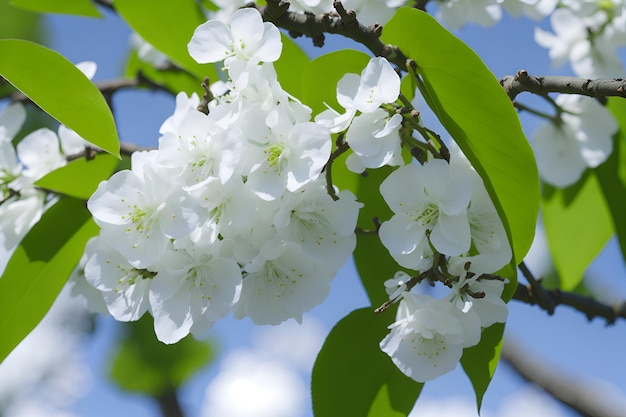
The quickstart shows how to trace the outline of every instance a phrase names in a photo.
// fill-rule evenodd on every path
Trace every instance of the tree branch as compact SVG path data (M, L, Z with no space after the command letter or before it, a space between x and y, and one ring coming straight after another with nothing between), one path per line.
M626 301L617 302L613 305L605 304L593 298L570 292L562 291L558 289L549 290L544 288L541 284L540 280L535 279L528 269L521 265L520 268L529 282L527 286L518 284L513 299L533 305L537 305L548 312L549 314L553 314L555 309L558 305L567 305L583 313L590 321L596 317L600 317L606 319L607 325L612 324L619 318L626 319Z
M621 78L609 79L598 79L594 80L576 77L564 76L535 76L531 75L525 70L520 70L513 76L506 76L501 79L500 82L510 99L514 100L519 93L525 92L529 92L540 95L545 95L549 93L556 93L577 94L591 97L600 98L611 96L616 96L626 98L626 80Z
M542 388L548 393L565 405L586 417L619 417L624 415L624 411L621 407L611 404L610 400L600 389L595 389L592 382L579 380L548 364L527 353L518 341L513 341L507 336L504 340L501 357L514 371L524 379Z
M263 7L252 5L261 13L264 21L270 22L279 27L288 30L292 37L306 36L312 39L314 46L323 47L325 40L325 33L338 34L351 39L367 47L374 55L385 57L400 68L406 70L406 58L397 47L383 44L379 39L382 32L382 26L377 24L368 27L360 24L354 11L345 9L340 1L335 1L334 5L337 13L326 13L318 16L310 13L298 13L288 11L289 3L283 0L267 0L267 5Z
M176 93L159 84L153 82L147 78L142 73L138 73L135 78L122 78L102 81L94 83L103 95L108 99L116 92L126 89L142 87L146 87L155 90L164 91L173 95ZM16 102L30 102L30 99L22 93L18 91L13 93L9 96L10 100Z
M154 397L157 401L163 417L183 417L185 416L179 402L177 397L177 393L175 389L168 389L163 392L159 395Z

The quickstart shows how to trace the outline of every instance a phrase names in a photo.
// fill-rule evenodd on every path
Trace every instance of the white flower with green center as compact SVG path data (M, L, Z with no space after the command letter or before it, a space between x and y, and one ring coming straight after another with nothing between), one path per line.
M319 179L292 193L285 193L281 201L274 220L277 231L287 241L301 245L305 253L314 260L320 263L326 264L329 268L337 270L343 266L352 254L356 244L355 228L359 210L362 204L357 202L355 196L348 191L340 192L337 200L333 200L327 193L324 180Z
M427 295L404 292L403 297L399 304L395 322L389 326L390 332L380 343L380 348L389 355L396 366L406 375L419 382L425 382L436 378L454 369L461 357L464 348L477 344L480 339L481 327L479 318L473 311L463 312L446 299L434 299Z
M325 265L310 259L300 246L293 243L283 243L278 239L272 239L260 248L258 255L244 266L242 294L239 300L234 307L234 313L236 318L250 317L255 324L277 324L294 317L299 323L302 318L302 314L324 301L330 290L330 283L337 271L328 269Z
M93 251L84 268L84 274L87 281L95 288L101 292L109 312L117 321L136 321L149 309L149 291L154 273L146 270L138 269L129 264L125 257L106 243L100 238L96 238L95 242L91 240L87 249Z
M243 139L238 129L234 128L226 130L219 126L211 116L197 111L190 111L180 122L176 132L167 132L159 139L159 152L157 158L158 163L165 167L180 171L180 180L184 186L191 187L198 186L215 178L219 179L223 185L233 175L241 151Z
M257 154L258 162L253 165L247 179L247 185L261 198L265 200L273 200L279 197L287 190L294 192L318 177L330 157L332 142L328 130L316 123L306 122L285 126L285 121L279 117L275 118L270 114L268 121L271 134L266 144L260 144Z
M170 173L155 164L156 151L146 153L134 153L132 159L132 171L126 170L117 172L107 181L102 182L87 203L88 208L101 229L101 237L111 245L116 247L135 267L145 268L153 264L163 255L170 240L187 236L200 224L204 214L198 204L186 193L178 183L173 182Z
M381 185L380 190L383 197L394 213L393 217L381 225L379 232L380 239L393 257L401 266L417 270L423 270L431 266L429 243L440 253L451 256L459 255L469 251L471 243L470 227L467 215L472 189L470 179L466 171L454 164L450 165L446 161L437 159L428 162L424 165L406 165L393 172Z
M190 250L168 250L159 264L159 270L152 283L150 294L150 301L156 335L164 343L175 343L190 333L197 337L204 336L215 322L229 313L234 303L238 300L241 289L241 270L234 260L221 257L219 251L219 241L211 245Z
M210 63L224 61L226 67L229 66L230 61L237 60L246 62L253 65L264 62L275 62L279 57L282 50L282 44L279 31L273 24L263 21L259 12L251 7L237 10L232 16L230 27L218 20L210 20L197 27L188 46L189 54L199 63Z

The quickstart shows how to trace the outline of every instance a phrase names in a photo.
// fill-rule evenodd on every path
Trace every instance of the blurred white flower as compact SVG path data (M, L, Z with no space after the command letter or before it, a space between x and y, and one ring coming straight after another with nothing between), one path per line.
M502 16L502 10L497 0L444 0L438 1L439 9L438 15L444 24L448 26L452 29L458 29L462 27L467 23L473 23L485 27L490 27L499 21Z
M558 187L565 187L577 182L587 167L594 168L604 162L611 155L613 148L612 136L618 131L618 125L611 113L594 99L577 95L562 94L556 98L556 102L563 110L560 124L548 123L539 128L533 136L532 141L536 156L540 175L545 181Z

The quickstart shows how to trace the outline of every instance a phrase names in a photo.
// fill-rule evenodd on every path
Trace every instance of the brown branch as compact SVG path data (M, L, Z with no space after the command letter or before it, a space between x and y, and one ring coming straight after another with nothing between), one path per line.
M288 30L292 37L306 36L312 39L314 45L320 47L324 45L325 39L325 33L338 34L353 40L367 47L374 55L385 57L404 71L406 68L406 58L397 47L383 44L379 39L382 32L382 25L376 24L368 27L360 24L354 11L345 9L340 1L333 2L337 13L327 13L320 15L316 15L308 13L298 13L288 11L289 3L282 0L267 0L267 5L263 7L252 5L261 13L264 21L268 21L281 28Z
M613 305L605 304L591 297L569 292L563 291L559 289L548 290L541 285L541 281L535 278L523 263L519 266L529 283L527 286L518 283L513 299L533 305L537 305L549 314L553 314L556 307L560 305L566 305L585 314L589 321L597 317L605 318L607 324L614 324L618 318L626 319L626 301L617 302Z
M106 98L110 98L115 93L119 91L132 88L145 87L155 90L165 91L166 92L173 95L177 93L168 89L167 88L148 79L139 72L135 78L122 78L102 81L94 83L95 85ZM10 100L16 102L30 102L31 100L24 94L18 91L13 93L9 96Z
M599 389L594 389L594 384L589 381L584 381L566 374L561 369L557 369L534 356L529 354L518 342L505 337L501 357L517 374L527 381L537 385L565 405L586 417L619 417L624 415L624 410L615 404Z
M626 80L621 78L609 79L597 79L593 80L584 78L565 76L535 76L531 75L525 70L519 70L515 76L506 76L501 79L500 83L503 87L511 100L515 99L517 95L523 92L530 92L534 94L543 95L550 93L554 93L577 94L591 97L600 98L612 96L622 97L626 98Z

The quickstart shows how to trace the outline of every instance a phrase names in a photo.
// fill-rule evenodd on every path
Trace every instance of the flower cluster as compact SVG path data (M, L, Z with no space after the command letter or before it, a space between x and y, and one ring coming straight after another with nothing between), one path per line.
M625 71L616 50L626 45L626 3L620 0L604 2L577 0L562 1L562 6L549 16L554 34L538 28L535 31L535 41L540 45L548 49L553 65L560 66L569 61L574 73L580 77L591 78L605 77L612 78L620 75Z
M198 110L201 103L197 96L177 95L175 113L161 125L158 150L132 154L132 169L118 172L101 184L88 202L88 207L101 230L100 235L88 245L84 273L88 282L101 291L110 313L120 321L136 320L146 312L153 314L156 335L162 342L173 343L190 333L201 337L218 320L232 311L237 318L250 317L256 324L276 324L291 318L300 320L303 313L325 300L332 279L354 250L356 241L354 232L360 204L350 192L333 190L331 198L324 176L319 176L330 157L332 142L328 128L311 120L311 110L285 92L278 82L272 63L279 58L282 46L278 29L269 23L264 23L256 9L243 9L234 13L230 25L218 20L210 20L197 28L188 46L192 57L201 63L222 62L229 80L213 88L223 93L208 104L208 115Z
M400 300L396 320L390 327L390 332L380 344L381 348L405 374L420 382L433 379L455 368L465 348L477 344L480 339L481 329L506 320L507 308L501 297L505 282L489 274L497 271L510 261L511 251L504 228L479 176L459 153L453 153L449 163L442 159L432 159L421 165L406 165L393 172L381 185L380 190L385 200L395 214L380 226L380 239L400 266L417 271L416 277L412 278L402 271L385 283L391 300ZM428 295L410 292L415 282L442 277L451 290L443 299L436 299Z

